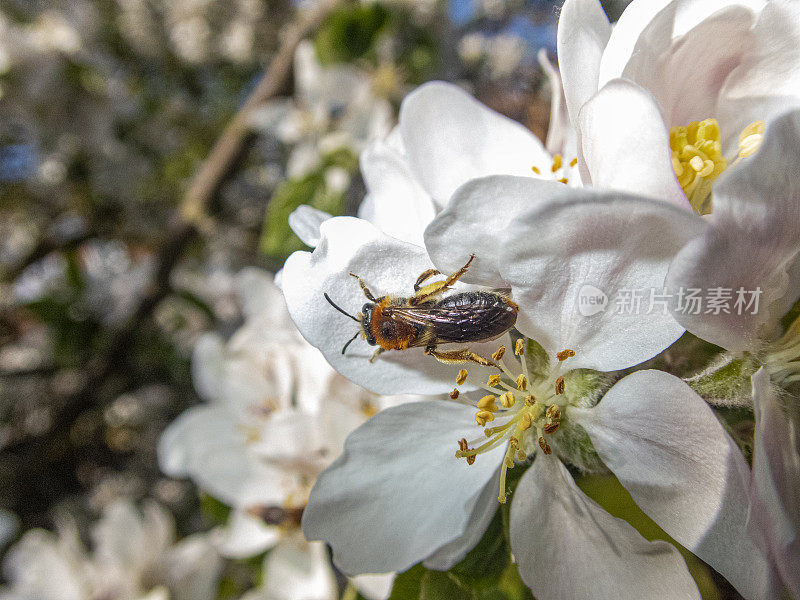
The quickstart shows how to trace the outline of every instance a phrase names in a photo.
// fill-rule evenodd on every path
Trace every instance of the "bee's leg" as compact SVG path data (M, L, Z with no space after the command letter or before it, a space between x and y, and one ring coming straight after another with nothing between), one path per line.
M372 302L376 302L376 299L372 293L367 286L364 280L360 277L351 272L350 275L358 280L360 286L366 298Z
M441 273L436 269L428 269L421 274L416 281L414 285L414 291L416 292L420 291L421 287L422 287L422 283L431 277Z
M382 347L378 347L374 352L372 356L368 362L373 363L376 358L386 350Z
M500 368L496 363L470 351L469 348L446 352L438 351L434 345L430 345L425 348L425 354L432 356L441 362L447 364L462 364L468 362L472 362L482 366L486 366Z
M443 280L432 283L420 288L415 285L416 294L410 299L410 303L416 305L426 302L435 298L458 281L467 271L471 263L476 256L473 254L462 268L457 271ZM433 269L425 272L418 278L417 283L418 284L433 275Z

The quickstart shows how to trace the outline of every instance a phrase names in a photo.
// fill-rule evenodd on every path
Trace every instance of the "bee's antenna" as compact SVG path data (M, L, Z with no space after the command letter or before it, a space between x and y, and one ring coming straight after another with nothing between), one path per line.
M347 316L356 322L361 323L361 321L355 317L343 310L342 308L335 304L327 294L328 293L324 293L323 295L330 305L334 307L338 311L343 314Z
M356 332L356 334L344 345L342 349L341 354L344 355L347 348L355 339L359 336L360 332Z

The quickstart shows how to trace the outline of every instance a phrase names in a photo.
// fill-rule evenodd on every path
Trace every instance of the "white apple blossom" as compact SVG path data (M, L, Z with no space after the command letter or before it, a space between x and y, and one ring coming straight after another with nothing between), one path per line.
M62 521L57 534L39 529L29 530L9 551L2 566L9 585L0 589L0 599L9 600L194 600L215 596L222 565L221 560L207 535L195 534L175 543L174 524L169 513L153 502L143 503L141 511L128 499L120 499L106 508L91 532L93 544L90 552L83 546L74 523L70 520Z
M710 198L713 182L727 167L754 153L763 135L764 125L791 107L800 106L800 4L793 0L633 0L612 30L598 0L568 0L563 7L558 30L559 62L569 116L579 133L579 164L584 182L638 193L679 203L689 200L694 209L703 213L711 211Z
M266 560L265 588L251 592L270 599L293 598L303 590L304 598L325 599L336 597L336 582L323 546L303 540L299 530L299 518L317 474L338 455L348 433L382 407L397 400L379 398L354 385L332 370L318 351L303 340L286 311L282 295L269 274L257 269L244 269L237 278L246 321L227 342L216 334L206 334L196 344L192 365L194 384L205 403L186 411L164 432L158 448L161 469L172 476L192 478L201 489L233 508L228 525L215 533L223 555L248 558L272 548Z
M368 75L349 65L324 66L320 64L312 43L304 40L297 48L294 61L295 91L294 99L282 99L269 102L257 111L253 123L255 127L272 133L285 143L293 146L287 165L287 176L292 177L301 176L318 165L324 154L344 147L360 152L368 141L388 135L393 110L387 100L376 95Z
M360 274L377 294L408 294L415 277L433 264L445 273L474 253L476 261L462 280L482 286L508 287L520 308L517 330L541 343L551 360L559 353L566 360L538 374L528 370L524 357L518 365L504 365L505 378L492 378L484 369L470 367L461 391L484 387L491 393L473 405L451 402L406 405L380 413L350 436L343 456L319 478L303 518L308 538L330 542L338 565L347 573L384 569L401 570L423 559L432 568L449 569L479 540L495 509L494 497L505 500L505 473L517 460L528 461L540 447L553 455L538 457L511 499L511 543L524 580L536 594L546 598L661 597L665 577L676 586L677 597L698 597L695 588L670 546L648 544L625 524L609 516L578 492L560 461L588 469L601 459L630 491L644 511L675 538L729 578L749 598L760 598L766 586L766 565L745 533L749 471L743 457L701 398L675 377L655 372L632 375L613 387L601 402L581 385L581 369L612 371L636 365L668 347L684 331L666 314L623 314L610 310L583 317L579 305L581 288L587 284L603 290L660 288L671 258L689 240L703 231L703 219L668 203L595 190L570 189L558 183L531 177L489 176L463 184L425 231L425 248L393 238L365 221L346 217L323 221L314 253L295 253L284 266L283 287L289 310L307 340L319 347L335 368L362 385L383 392L441 392L452 387L456 368L435 362L420 349L386 353L370 364L371 351L355 342L343 357L340 340L329 335L349 321L324 303L324 292L355 313L362 293L348 273ZM479 455L472 466L454 459L458 439L458 457ZM622 558L609 568L609 554Z

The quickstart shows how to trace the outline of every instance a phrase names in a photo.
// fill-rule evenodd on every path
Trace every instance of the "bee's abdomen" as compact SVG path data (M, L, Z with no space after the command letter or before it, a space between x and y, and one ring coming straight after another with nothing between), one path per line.
M515 325L519 306L499 293L476 291L455 294L445 297L435 305L438 314L431 319L431 328L440 342L475 342L495 338Z

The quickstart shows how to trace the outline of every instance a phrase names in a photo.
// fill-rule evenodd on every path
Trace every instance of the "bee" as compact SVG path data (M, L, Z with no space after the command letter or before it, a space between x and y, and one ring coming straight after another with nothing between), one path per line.
M501 293L490 291L473 291L444 295L467 271L475 256L471 255L467 263L455 273L439 281L423 285L428 279L441 273L435 269L425 270L414 283L414 295L406 298L386 295L376 298L362 278L350 272L358 282L368 302L363 305L362 312L354 316L341 309L325 292L324 297L336 310L359 323L360 329L342 348L342 355L357 337L361 336L372 346L378 346L369 362L388 350L400 351L415 347L423 347L425 353L444 363L454 364L471 362L486 366L498 366L491 361L472 352L468 348L451 351L440 351L437 346L444 344L485 342L497 338L515 325L519 306Z

